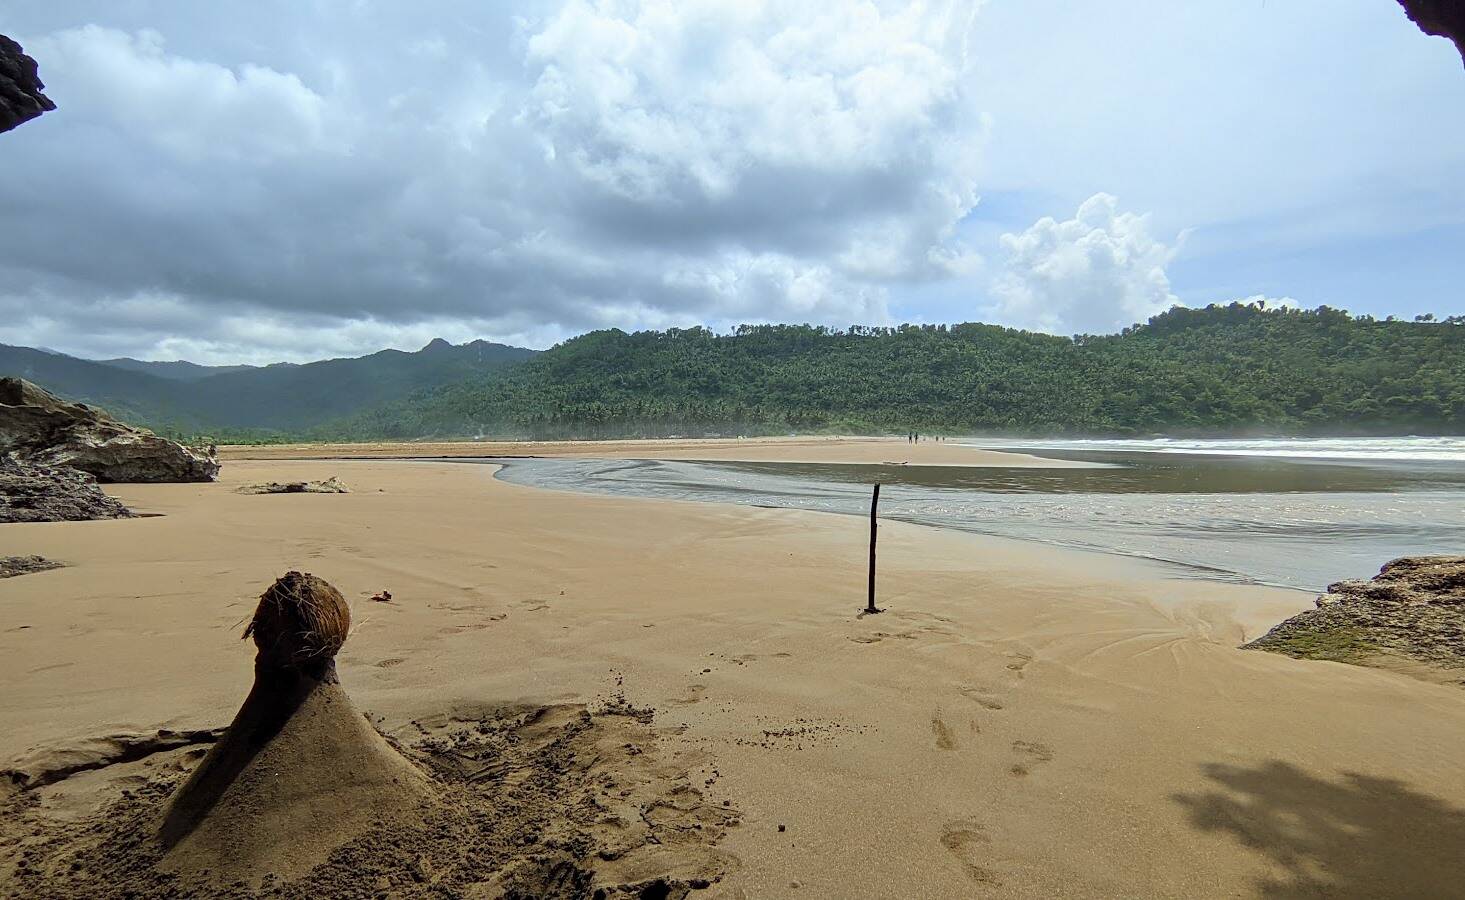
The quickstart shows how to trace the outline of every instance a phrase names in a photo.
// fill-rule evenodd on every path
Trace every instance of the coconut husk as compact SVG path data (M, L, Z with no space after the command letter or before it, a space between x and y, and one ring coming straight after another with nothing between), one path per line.
M278 669L321 665L332 660L344 643L350 631L350 607L340 592L322 579L307 573L290 571L280 578L261 596L254 615L241 638L253 637L258 650L256 667Z

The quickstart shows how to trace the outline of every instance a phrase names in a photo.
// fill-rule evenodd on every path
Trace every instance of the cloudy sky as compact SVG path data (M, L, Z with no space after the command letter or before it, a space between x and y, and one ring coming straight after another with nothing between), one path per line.
M584 330L771 321L827 324L986 321L1059 333L1112 331L1168 307L1257 297L1378 314L1465 313L1465 73L1450 42L1420 35L1391 0L1000 0L918 3L721 0L388 3L369 0L259 0L246 4L52 0L0 4L0 29L27 47L60 109L0 138L0 340L95 357L119 355L216 363L301 360L480 337L541 348Z

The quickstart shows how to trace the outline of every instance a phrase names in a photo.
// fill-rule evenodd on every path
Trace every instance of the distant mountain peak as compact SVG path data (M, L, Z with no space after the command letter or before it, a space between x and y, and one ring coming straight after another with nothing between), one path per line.
M444 339L439 337L431 340L428 344L424 346L420 352L439 351L452 349L454 345Z

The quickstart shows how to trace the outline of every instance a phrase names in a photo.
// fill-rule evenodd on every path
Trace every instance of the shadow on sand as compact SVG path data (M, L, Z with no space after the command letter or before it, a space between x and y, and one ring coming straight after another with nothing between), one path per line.
M1271 761L1252 768L1217 764L1204 767L1205 774L1218 786L1218 790L1175 797L1189 812L1192 825L1202 831L1227 832L1286 871L1259 880L1257 890L1263 897L1382 897L1435 898L1465 895L1465 810L1391 779L1345 772L1339 781L1325 780L1281 761Z

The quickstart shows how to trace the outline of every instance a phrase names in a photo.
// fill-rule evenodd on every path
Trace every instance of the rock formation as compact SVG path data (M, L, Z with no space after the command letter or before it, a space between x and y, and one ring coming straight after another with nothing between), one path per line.
M72 521L131 517L132 512L119 501L103 493L92 475L71 468L40 466L19 461L11 455L0 452L0 523Z
M0 378L0 453L13 453L23 462L52 467L69 467L90 473L103 482L194 482L214 480L219 469L214 451L189 448L145 430L119 423L101 410L84 404L66 402L22 378Z
M326 480L289 482L284 483L274 482L242 486L237 489L238 493L251 494L319 493L326 494L342 494L349 493L349 489L333 475Z
M1399 0L1407 15L1425 34L1450 38L1462 55L1462 61L1465 61L1465 0Z
M1316 606L1283 622L1245 647L1274 651L1301 658L1325 659L1366 664L1390 657L1405 658L1445 669L1465 668L1465 557L1403 557L1387 563L1372 580L1352 580L1334 583L1316 600Z
M433 805L434 793L429 777L391 747L353 706L338 681L334 658L348 634L351 612L337 589L313 575L291 571L276 581L263 595L244 637L253 637L257 649L254 686L224 736L170 800L159 828L166 868L193 874L207 872L226 881L257 878L265 874L298 875L324 861L329 852L386 819L404 826Z
M35 555L21 556L0 557L0 579L50 570L63 567L64 564Z
M42 93L44 86L38 76L37 62L25 54L19 44L4 35L0 35L0 132L4 132L57 107Z

